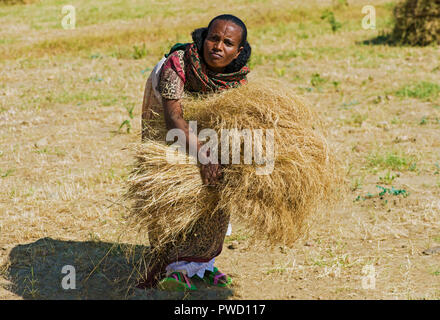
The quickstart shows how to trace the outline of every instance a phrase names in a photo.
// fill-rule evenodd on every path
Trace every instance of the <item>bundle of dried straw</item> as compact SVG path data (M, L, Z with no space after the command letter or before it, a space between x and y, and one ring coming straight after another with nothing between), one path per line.
M274 157L273 170L268 174L256 174L256 170L262 166L257 164L231 164L223 166L224 177L218 189L214 190L202 184L198 167L193 164L171 164L164 158L169 147L162 143L151 141L138 145L136 149L137 162L129 180L129 190L126 196L134 201L132 219L138 226L150 228L161 228L161 242L172 241L179 233L188 231L199 217L221 210L242 222L253 232L255 239L264 238L273 244L292 245L305 230L305 218L321 208L329 208L336 198L336 188L339 181L336 163L322 134L322 127L316 115L296 96L288 89L278 84L269 86L267 82L252 82L244 86L206 97L190 97L184 101L186 119L197 121L199 129L210 128L221 134L222 129L273 130L274 142ZM187 161L189 156L185 154L174 154L176 160ZM268 139L263 141L263 150L267 150Z

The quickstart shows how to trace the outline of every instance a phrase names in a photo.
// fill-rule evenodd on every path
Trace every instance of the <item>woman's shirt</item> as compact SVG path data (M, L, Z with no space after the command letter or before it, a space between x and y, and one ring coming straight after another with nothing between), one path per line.
M171 100L178 100L183 98L186 92L201 92L202 89L199 83L192 74L193 73L187 71L186 64L185 50L177 50L170 54L164 63L162 69L159 80L159 92L163 98Z

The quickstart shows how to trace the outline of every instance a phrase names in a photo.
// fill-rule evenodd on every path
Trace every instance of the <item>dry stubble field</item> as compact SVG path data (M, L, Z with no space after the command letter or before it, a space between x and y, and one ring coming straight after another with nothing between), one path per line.
M41 1L29 5L0 6L0 299L151 299L174 298L281 299L440 299L440 254L431 249L440 246L440 56L438 47L403 47L387 45L381 35L392 27L392 2L378 1L327 1L221 1L222 7L210 1L69 1ZM152 67L174 42L189 42L192 29L206 25L213 16L225 12L236 14L246 22L253 51L251 77L274 77L286 82L320 114L328 131L328 139L343 165L347 189L344 199L333 212L322 212L314 218L311 232L290 249L284 247L266 248L260 242L252 246L246 231L236 223L217 262L219 268L232 276L235 282L232 290L203 289L196 295L170 295L158 291L133 289L138 253L148 245L145 235L135 234L124 227L127 210L119 200L132 160L127 145L140 140L140 110L145 82ZM61 7L70 3L76 7L76 30L63 30ZM376 30L362 30L362 6L375 5L377 18ZM62 290L63 265L75 266L77 285L76 290ZM320 18L326 9L332 11L341 28L333 32L329 21Z

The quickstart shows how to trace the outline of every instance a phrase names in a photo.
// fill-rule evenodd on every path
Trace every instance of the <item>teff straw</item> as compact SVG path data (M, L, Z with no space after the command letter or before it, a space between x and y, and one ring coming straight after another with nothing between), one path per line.
M243 222L253 233L255 238L265 238L272 244L292 245L305 230L305 218L322 208L330 208L337 198L336 188L340 181L335 160L321 132L322 128L317 116L296 96L288 89L279 84L268 85L271 81L254 82L236 89L231 89L214 95L185 98L185 119L196 120L200 128L212 128L220 135L221 129L270 129L274 131L275 150L274 169L270 175L256 175L257 165L236 164L223 166L224 177L218 189L214 190L202 185L198 166L191 164L170 164L165 160L167 145L156 142L149 141L136 147L137 162L128 182L129 186L127 197L134 200L132 219L140 227L155 228L163 243L173 240L179 233L188 231L199 217L221 210ZM175 154L182 160L187 160L186 154Z

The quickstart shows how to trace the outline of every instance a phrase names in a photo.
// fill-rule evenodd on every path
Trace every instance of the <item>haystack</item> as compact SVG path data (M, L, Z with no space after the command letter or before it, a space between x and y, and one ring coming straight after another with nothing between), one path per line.
M127 196L135 201L133 216L139 222L146 227L158 226L167 231L164 240L168 241L179 232L191 229L191 222L203 215L208 215L217 210L221 210L239 220L252 232L255 239L266 239L272 244L292 245L305 230L305 219L319 209L329 208L336 198L336 188L339 181L334 158L329 149L325 139L317 116L296 96L287 88L282 88L279 84L269 86L267 82L253 83L206 97L190 97L184 101L185 119L197 121L198 129L213 128L220 137L223 129L250 130L254 132L259 129L267 134L262 140L262 149L266 157L269 144L267 132L273 131L274 150L273 167L268 166L268 162L259 165L254 161L250 164L244 164L243 141L241 143L241 155L239 164L222 165L224 177L216 190L202 185L198 168L195 164L172 165L163 160L168 146L151 141L138 146L138 162L129 181L130 188ZM271 169L262 174L262 167ZM182 159L189 156L181 154ZM200 206L201 202L209 205Z
M394 10L395 24L392 36L394 40L400 43L415 46L425 46L433 43L436 44L440 44L440 0L408 0L398 3Z

